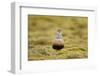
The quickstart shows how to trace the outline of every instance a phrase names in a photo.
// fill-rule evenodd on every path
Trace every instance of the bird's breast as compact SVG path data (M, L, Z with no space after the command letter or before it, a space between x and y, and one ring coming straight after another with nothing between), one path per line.
M63 48L64 48L64 43L63 39L55 39L53 42L53 46L52 44L53 49L60 50Z

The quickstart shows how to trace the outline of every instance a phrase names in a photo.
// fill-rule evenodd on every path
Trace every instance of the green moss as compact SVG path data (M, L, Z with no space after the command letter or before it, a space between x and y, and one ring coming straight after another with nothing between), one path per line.
M88 23L88 18L86 17L75 17L65 16L67 17L61 16L41 16L29 15L28 18L28 60L46 60L51 59L49 60L54 59L72 59L83 58L87 58L88 56L88 50L87 46L88 42L87 41L88 37L87 34L88 36L88 31L87 27ZM58 29L61 28L63 32L64 46L64 47L62 50L58 51L54 50L52 47L52 42L55 38L55 34L57 30Z

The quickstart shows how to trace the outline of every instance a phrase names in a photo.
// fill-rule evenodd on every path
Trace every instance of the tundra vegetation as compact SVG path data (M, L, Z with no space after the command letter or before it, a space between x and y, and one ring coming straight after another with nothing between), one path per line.
M88 56L88 17L71 16L53 16L37 15L28 15L28 59L29 61L38 60L47 60L64 59L80 59L87 58ZM55 36L57 29L58 29L61 28L63 33L62 32L64 43L64 48L60 50L54 50L52 47L52 43L55 38Z

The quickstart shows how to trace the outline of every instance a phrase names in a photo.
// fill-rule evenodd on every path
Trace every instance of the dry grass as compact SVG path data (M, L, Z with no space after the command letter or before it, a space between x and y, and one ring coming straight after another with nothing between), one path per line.
M88 22L88 18L86 17L71 17L65 16L67 17L61 16L43 16L29 15L28 18L28 59L29 61L34 60L40 60L57 59L70 59L83 58L87 58L88 56L88 44L87 46L88 42L87 43L88 36L88 27L87 29ZM58 29L61 28L63 32L64 46L65 46L64 49L63 49L59 51L52 49L52 42L55 38L55 34L57 30Z

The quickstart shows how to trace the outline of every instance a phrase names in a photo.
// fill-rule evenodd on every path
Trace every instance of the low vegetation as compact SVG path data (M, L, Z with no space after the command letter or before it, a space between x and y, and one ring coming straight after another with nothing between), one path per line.
M49 16L29 15L28 18L28 59L29 61L36 60L46 60L50 59L48 60L57 59L72 59L87 58L88 56L88 40L87 42L88 38L88 18L86 17L76 17L72 16L74 17L68 16ZM61 28L63 32L64 46L64 48L59 51L58 50L54 50L52 47L52 42L55 38L55 34L57 30L58 29Z

